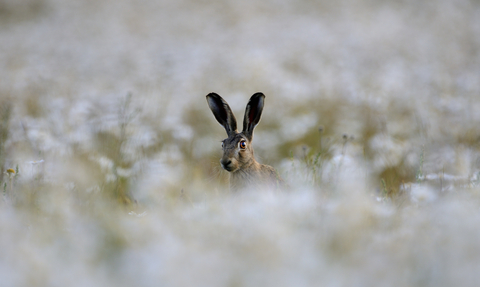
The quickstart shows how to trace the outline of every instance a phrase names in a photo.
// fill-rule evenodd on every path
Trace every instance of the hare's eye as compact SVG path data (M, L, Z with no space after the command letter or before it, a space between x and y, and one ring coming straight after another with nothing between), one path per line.
M224 147L224 143L222 141L221 146L223 149Z
M244 141L240 141L239 146L241 149L245 149L246 147L246 142Z

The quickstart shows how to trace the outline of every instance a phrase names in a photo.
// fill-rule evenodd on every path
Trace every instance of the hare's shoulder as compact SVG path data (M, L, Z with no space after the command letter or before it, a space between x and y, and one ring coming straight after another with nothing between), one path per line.
M272 167L268 165L261 165L264 181L266 183L270 185L275 189L283 189L287 186L286 185L285 181L281 178L277 171Z
M260 169L263 173L268 174L276 174L276 170L271 166L264 164L260 164Z
M261 164L260 167L260 169L262 173L265 178L269 178L273 180L277 180L280 178L276 170L271 166L263 164Z

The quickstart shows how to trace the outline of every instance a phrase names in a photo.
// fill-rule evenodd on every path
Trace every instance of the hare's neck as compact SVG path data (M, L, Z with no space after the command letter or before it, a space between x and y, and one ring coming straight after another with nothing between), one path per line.
M248 161L243 163L238 171L237 171L231 174L233 174L237 172L242 171L249 173L250 173L259 169L260 168L260 164L257 162L252 154Z
M242 168L230 174L230 187L233 191L248 187L258 181L260 165L255 159L253 159L242 166Z

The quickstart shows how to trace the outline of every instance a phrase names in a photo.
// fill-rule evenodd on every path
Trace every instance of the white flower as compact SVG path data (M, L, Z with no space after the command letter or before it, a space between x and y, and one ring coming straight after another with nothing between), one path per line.
M436 200L438 196L437 195L435 191L430 187L425 185L416 184L412 184L411 192L410 196L412 201L416 203L423 203L432 202Z
M44 161L42 158L41 160L33 161L26 162L33 165L39 164L44 162Z
M131 176L132 174L132 170L130 169L123 168L117 167L116 171L118 176L127 178Z
M6 170L5 173L6 174L8 175L9 179L12 179L14 177L16 173L14 169L10 168Z
M133 211L132 211L127 214L138 217L143 217L147 215L147 212L146 211L140 214L138 214Z

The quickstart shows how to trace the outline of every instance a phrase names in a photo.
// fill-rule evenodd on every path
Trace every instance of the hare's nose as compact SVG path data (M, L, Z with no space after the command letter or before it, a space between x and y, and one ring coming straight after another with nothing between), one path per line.
M222 166L225 168L231 165L232 161L229 159L223 159L220 161Z

